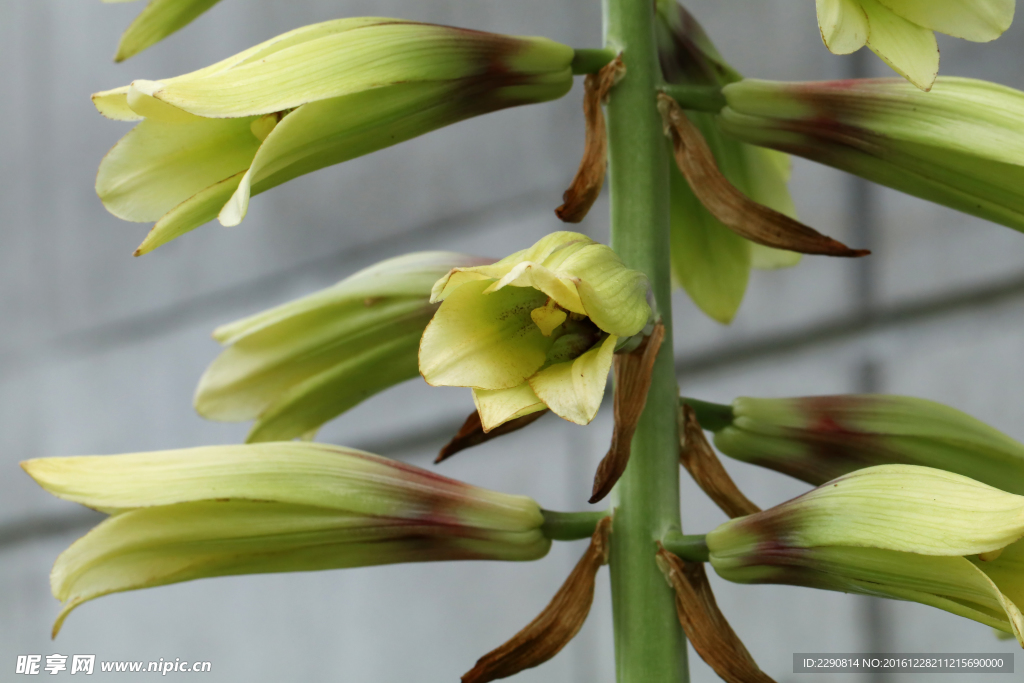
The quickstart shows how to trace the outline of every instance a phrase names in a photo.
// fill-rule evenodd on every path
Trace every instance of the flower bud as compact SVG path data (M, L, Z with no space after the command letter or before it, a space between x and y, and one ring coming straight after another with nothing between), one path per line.
M65 604L53 629L56 634L68 613L83 602L111 593L222 575L318 570L393 563L465 559L532 560L545 556L551 542L542 535L543 515L534 500L473 487L402 463L351 449L301 442L236 445L120 455L35 459L21 465L49 493L112 514L59 556L51 574L52 593Z
M715 431L714 444L725 455L787 474L816 485L861 468L883 464L913 464L951 471L1013 493L1024 495L1024 446L997 430L953 408L923 399L884 395L845 395L779 399L738 398L732 404L730 417L717 421L700 420L705 427ZM696 406L698 416L713 409Z
M898 73L923 90L931 89L939 68L939 51L934 31L977 42L990 42L1003 34L1011 26L1016 0L817 0L817 16L822 39L830 51L836 54L849 54L866 45Z
M217 217L223 225L238 225L246 214L250 197L306 173L360 156L470 117L513 106L557 99L571 89L573 49L543 38L521 38L393 19L359 18L332 21L296 29L204 69L159 81L136 80L129 86L95 94L92 99L101 113L117 120L143 120L106 155L97 175L96 190L109 212L128 221L158 221L136 253L145 253Z
M578 424L588 424L596 414L602 399L617 342L641 333L653 315L647 300L650 285L644 274L626 267L611 249L575 232L558 232L491 265L455 269L435 283L431 300L443 302L424 332L419 349L419 371L431 386L471 386L484 431L490 430L510 420L548 408L561 417Z
M422 332L438 307L429 301L432 284L455 266L483 265L491 260L446 252L421 252L389 259L363 270L326 289L216 329L213 336L227 347L201 377L194 400L196 410L206 418L224 421L256 420L248 438L249 442L286 440L307 434L376 393L418 375L417 352Z
M882 465L847 474L795 499L759 513L729 521L706 536L711 563L721 578L740 583L779 583L916 601L969 618L1014 635L1024 646L1024 618L1016 605L1024 598L1024 542L1024 497L1004 492L956 474L912 465Z
M874 182L1019 230L1024 230L1024 133L1024 92L975 79L940 77L928 94L899 79L884 79L799 83L746 80L726 86L723 91L728 104L718 119L724 132L746 142L798 155L863 177Z
M673 277L701 310L716 321L726 324L732 321L744 298L751 268L768 269L791 267L800 262L800 254L757 244L736 234L709 212L695 195L674 164L671 171L671 260ZM707 141L718 167L731 184L752 200L795 219L796 213L787 185L790 175L790 161L787 155L743 143L722 133L710 113L690 111L685 113ZM658 0L656 34L662 72L667 83L702 86L722 86L743 79L721 56L696 19L674 0Z

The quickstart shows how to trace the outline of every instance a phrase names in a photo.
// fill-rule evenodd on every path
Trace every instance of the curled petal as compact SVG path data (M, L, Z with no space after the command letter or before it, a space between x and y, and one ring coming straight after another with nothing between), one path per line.
M603 397L617 339L614 335L608 337L601 343L574 360L555 364L538 372L529 379L529 385L544 404L562 418L581 425L589 424L596 415Z

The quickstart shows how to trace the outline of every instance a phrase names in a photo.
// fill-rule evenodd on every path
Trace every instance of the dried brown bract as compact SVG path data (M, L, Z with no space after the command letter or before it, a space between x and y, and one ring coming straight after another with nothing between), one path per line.
M676 606L679 619L687 637L703 660L727 683L774 683L773 679L762 672L719 609L707 578L703 564L687 562L662 548L658 552L656 558L659 567L676 593Z
M602 105L606 100L611 89L625 75L625 67L619 55L596 74L587 74L585 81L584 108L586 130L584 154L576 174L570 186L563 195L563 204L554 211L563 222L578 223L583 220L598 197L602 188L607 166L607 136Z
M531 424L549 411L543 410L523 416L502 424L489 432L484 432L480 416L477 411L468 416L465 422L456 434L440 451L434 462L436 464L445 460L460 451L486 442L503 435L519 430Z
M779 212L751 200L733 185L719 170L712 153L701 133L687 117L683 109L670 97L662 93L658 95L658 106L663 118L666 134L672 141L675 160L682 174L703 206L718 220L738 235L762 245L802 253L849 257L867 256L869 251L852 249Z
M664 325L658 321L650 335L633 352L615 355L615 379L614 416L615 422L610 449L599 465L595 477L590 504L598 502L607 495L626 469L630 456L632 439L641 415L645 407L654 364L665 335Z
M727 472L708 442L692 408L688 404L680 407L680 462L706 494L731 518L738 517L760 512L760 508L748 499L739 489Z
M525 669L537 666L551 659L575 637L589 614L594 594L596 573L608 560L612 517L604 517L597 525L588 548L560 589L538 617L503 645L480 658L474 667L461 678L462 683L485 683L514 675Z

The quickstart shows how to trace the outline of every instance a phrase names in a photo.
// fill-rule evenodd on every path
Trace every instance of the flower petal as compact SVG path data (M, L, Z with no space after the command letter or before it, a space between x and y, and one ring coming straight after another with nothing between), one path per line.
M135 112L128 106L127 95L130 86L121 86L123 87L96 93L91 96L94 105L102 115L112 120L133 121L141 121L143 117Z
M859 50L867 42L869 30L867 16L857 0L816 0L817 18L822 39L828 49L835 54L848 54Z
M1002 35L1010 26L1014 16L1015 0L880 0L881 3L902 17L923 27L956 37L978 42L992 41Z
M374 24L356 25L281 47L220 73L206 74L199 78L181 77L165 81L165 86L153 94L159 99L197 115L209 117L232 117L273 113L313 102L398 83L451 80L471 76L486 68L494 52L496 40L514 44L509 38L445 27L399 20L379 20Z
M565 277L539 264L529 261L518 263L503 277L489 286L485 293L492 293L508 286L519 287L531 287L544 293L564 309L584 316L586 312L577 289L578 283L571 278Z
M126 511L102 522L58 557L50 577L53 594L64 603L54 626L54 636L69 613L84 602L108 594L208 577L275 572L308 571L395 563L484 558L519 562L544 557L551 543L538 529L507 531L478 531L459 526L355 516L336 510L276 503L241 501L204 501Z
M96 191L109 211L122 219L134 221L153 221L208 187L248 168L260 144L249 129L250 119L202 120L198 123L168 123L146 120L137 125L107 153L100 165L96 182Z
M385 389L418 376L417 351L423 328L430 319L429 313L419 306L420 316L410 316L403 325L391 324L383 334L366 334L339 349L330 347L331 354L321 354L321 362L335 361L333 365L322 372L307 377L274 395L272 402L260 415L247 437L249 443L292 439L316 429L369 397ZM294 372L296 363L286 361L272 379L287 378ZM287 360L295 361L294 355Z
M867 46L896 71L922 90L930 90L938 73L939 65L939 49L933 32L897 15L875 0L858 0L862 5L868 17L870 26Z
M555 364L538 372L529 379L530 386L541 400L554 412L562 418L581 425L589 424L596 415L603 397L618 337L611 335L602 342L573 361Z
M587 316L602 330L612 335L623 337L633 336L642 330L649 320L652 314L647 298L650 288L648 279L642 272L626 267L619 256L608 246L595 243L576 249L554 268L561 276L575 279L578 292Z
M481 422L484 432L488 432L505 423L520 417L547 409L546 406L537 396L527 382L520 385L509 389L493 390L473 389L473 397Z
M231 421L253 419L268 411L274 412L306 394L308 381L334 381L335 395L319 398L327 404L348 403L350 407L376 391L369 391L367 384L373 384L376 372L391 379L385 386L417 376L417 351L420 337L435 309L424 298L389 297L367 306L363 300L349 300L296 314L237 340L214 360L200 379L195 398L196 412L209 419ZM282 440L295 437L318 425L312 425L295 433L260 440ZM330 410L326 405L314 412Z
M245 172L243 171L212 185L184 201L167 213L156 223L136 250L135 256L143 255L214 219L220 209L231 196Z
M509 287L487 295L482 294L491 284L486 279L465 284L448 296L424 332L420 347L419 360L420 371L428 383L435 386L465 386L483 389L508 389L520 385L543 365L547 351L553 342L534 323L530 314L533 309L543 306L547 298L544 294L531 288Z
M479 112L458 99L452 85L444 83L412 83L381 88L304 105L284 116L266 138L251 162L250 170L220 214L220 223L229 226L240 224L247 211L249 198L301 175L373 152L459 121Z
M593 240L583 234L570 231L559 231L546 236L530 247L514 253L488 266L454 269L434 285L431 301L441 301L458 287L467 282L478 279L500 280L521 263L530 262L548 265L546 261L555 253L573 246L594 244Z
M207 500L236 499L328 508L352 514L451 522L496 530L521 531L540 526L543 519L537 504L530 498L481 489L416 467L354 449L316 443L291 441L259 444L216 446L118 455L36 459L23 462L22 467L42 487L55 496L110 513L118 513L132 508L155 507Z
M1000 549L1021 538L1024 533L1024 497L1008 493L960 475L936 469L912 465L882 465L854 471L773 509L783 517L792 514L799 528L793 531L793 544L802 547L837 545L880 548L929 555L969 555ZM758 516L774 516L771 510L745 519L753 521ZM892 519L900 519L899 525L892 525Z

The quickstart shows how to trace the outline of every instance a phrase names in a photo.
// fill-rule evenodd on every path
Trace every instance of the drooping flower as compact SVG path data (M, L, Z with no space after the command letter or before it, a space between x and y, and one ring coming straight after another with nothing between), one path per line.
M942 77L928 94L899 79L869 79L825 82L788 83L747 79L727 86L723 90L728 106L721 111L719 122L725 132L746 142L794 154L864 177L869 180L1022 231L1024 225L1024 93L1004 86L974 79Z
M106 155L97 175L96 190L109 211L125 221L158 221L136 253L147 252L217 217L223 225L237 225L245 218L250 197L306 173L367 154L461 120L508 107L557 99L571 89L573 49L543 38L513 37L395 19L359 18L332 21L296 29L204 69L159 81L137 80L125 87L94 94L93 100L100 113L117 120L143 120Z
M650 285L644 274L626 267L615 252L579 233L558 232L489 266L455 268L435 284L431 300L443 302L424 332L419 351L419 371L430 385L471 387L483 427L487 431L509 420L547 408L569 421L586 425L597 414L617 343L640 333L653 316L647 300Z
M885 395L842 395L777 399L737 398L730 406L694 405L702 425L715 432L714 445L725 455L774 470L817 485L861 468L884 464L913 464L950 471L1016 494L1024 495L1024 446L998 430L954 408L920 398Z
M181 29L216 4L220 0L149 0L148 4L124 32L118 45L115 61L120 62L137 54ZM132 0L102 0L108 3L118 3Z
M934 31L976 42L989 42L1001 36L1011 25L1015 8L1015 0L816 0L818 22L822 39L830 51L836 54L851 54L866 45L898 73L923 90L930 90L939 70L939 51Z
M1024 620L1018 606L1024 603L1024 520L1024 497L1007 493L959 475L928 468L906 465L882 465L847 474L795 499L759 513L728 521L706 536L712 566L721 577L732 582L788 584L920 602L978 621L1016 637L1024 646Z
M199 383L194 401L197 412L210 419L226 421L256 420L248 438L249 442L285 440L305 435L371 396L391 386L418 376L417 352L421 335L438 306L429 302L432 285L454 267L486 264L492 260L447 252L421 252L389 259L363 270L326 289L218 328L213 336L228 348L207 368Z
M699 201L675 165L671 172L671 258L673 278L687 293L696 305L710 317L722 323L730 323L740 307L747 288L751 268L770 269L790 267L800 262L800 254L754 243L736 234L714 217ZM787 155L741 142L720 132L712 114L689 110L687 115L703 134L723 175L750 199L795 218L796 212L787 187L790 174L790 161ZM656 26L659 56L663 75L668 83L701 86L722 86L743 79L721 56L696 19L674 0L658 0Z
M540 530L544 520L539 506L529 498L486 490L433 474L399 462L355 450L301 441L212 447L124 455L34 459L21 465L49 493L112 515L60 554L50 575L53 594L64 604L53 631L57 633L69 612L84 602L107 594L215 576L329 569L406 562L478 559L519 561L543 558L551 543Z

